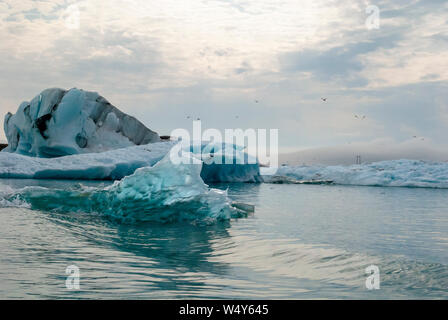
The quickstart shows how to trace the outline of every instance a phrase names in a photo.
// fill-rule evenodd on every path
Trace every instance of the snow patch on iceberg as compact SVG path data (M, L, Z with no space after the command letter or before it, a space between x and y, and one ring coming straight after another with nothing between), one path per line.
M441 188L448 188L448 163L442 162L431 162L411 160L394 160L392 161L382 161L369 164L346 166L283 166L278 169L275 176L263 176L265 182L279 183L282 179L286 183L299 183L304 181L315 182L332 182L336 184L347 185L375 186Z
M130 223L138 221L167 222L187 221L204 222L211 222L241 217L247 214L240 206L233 206L225 191L210 189L203 181L200 176L202 162L193 158L193 164L172 164L168 155L152 167L140 168L133 174L124 178L105 188L85 187L81 186L75 189L52 189L41 187L27 187L13 194L9 194L4 201L11 203L27 203L31 209L48 211L98 213L125 223Z

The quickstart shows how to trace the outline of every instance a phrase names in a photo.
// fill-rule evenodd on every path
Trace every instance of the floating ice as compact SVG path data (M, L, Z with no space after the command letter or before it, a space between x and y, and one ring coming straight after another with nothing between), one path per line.
M0 178L65 179L120 179L139 168L153 165L163 157L177 142L160 142L160 137L137 120L123 113L96 93L76 89L64 90L55 88L45 90L30 102L23 102L14 116L10 112L5 116L4 127L8 145L0 154ZM205 162L201 174L205 182L261 182L258 161L243 162L248 156L241 147L230 145L223 146L217 143L204 143L199 145L193 144L186 151L194 153ZM208 160L213 159L223 159L222 163Z
M154 165L166 155L175 143L173 142L159 142L141 146L135 146L98 153L90 153L73 155L55 158L41 158L25 156L13 153L0 153L0 178L18 178L41 179L68 179L91 180L113 180L120 179L135 172L139 168Z
M282 179L284 183L294 183L302 181L307 181L332 182L336 184L349 185L378 186L409 187L444 188L448 188L448 163L441 163L410 160L396 160L392 161L385 161L362 165L342 166L284 166L278 169L276 175L271 177L263 176L265 182L279 183Z
M10 203L27 203L33 209L46 211L99 213L123 222L147 221L164 222L187 221L210 222L240 217L253 210L250 206L238 204L233 207L225 191L210 189L203 181L200 176L202 162L190 156L193 161L188 164L183 163L173 164L168 155L152 167L140 168L133 174L124 178L105 188L83 187L68 190L39 187L27 187L14 194L10 194L6 200Z
M249 155L244 151L244 147L238 145L216 142L190 142L183 145L183 150L191 152L196 155L201 155L201 159L204 163L201 174L201 177L207 182L262 182L258 160L256 158Z
M137 168L152 166L164 157L178 142L160 142L139 146L135 146L98 153L90 153L73 155L55 158L44 158L30 157L12 153L0 153L0 178L58 179L99 180L117 180L134 173ZM234 146L236 153L232 164L224 164L209 163L210 153L202 154L202 148L196 149L198 159L204 159L206 163L202 168L201 175L205 182L261 182L258 163L250 164L240 164L236 163L237 158L248 157L243 151ZM225 157L217 146L214 154L216 158Z
M9 113L5 116L4 125L5 134L8 140L8 147L2 151L32 156L49 158L82 153L97 152L160 141L158 134L147 128L136 119L122 112L112 105L104 98L97 93L74 89L66 90L54 88L45 90L29 102L23 102L19 107L15 115Z

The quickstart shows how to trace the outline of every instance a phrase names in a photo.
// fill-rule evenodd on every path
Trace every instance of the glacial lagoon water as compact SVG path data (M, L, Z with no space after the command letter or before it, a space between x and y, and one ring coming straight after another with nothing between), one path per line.
M209 224L144 222L138 223L121 223L94 212L61 212L30 209L24 206L0 203L0 298L59 299L168 299L191 298L344 299L448 299L448 189L322 185L267 184L239 184L217 184L212 187L228 191L228 195L232 200L255 205L255 212L247 217ZM78 181L26 180L0 179L0 188L16 189L31 185L61 189L73 187ZM66 289L66 267L76 265L80 271L80 290ZM380 273L380 289L368 290L365 283L368 276L364 270L371 265L378 266ZM81 182L88 186L101 188L109 184L104 182Z

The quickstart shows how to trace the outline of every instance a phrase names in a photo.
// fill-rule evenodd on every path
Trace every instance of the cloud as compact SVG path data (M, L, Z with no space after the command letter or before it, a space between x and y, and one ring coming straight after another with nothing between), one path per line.
M360 155L363 163L367 163L387 160L408 159L416 159L428 161L448 161L448 145L439 145L434 143L427 139L423 140L419 137L400 142L389 139L382 139L361 143L357 143L349 145L308 149L297 152L280 154L279 158L280 164L297 165L313 165L317 164L324 165L350 165L355 163L356 156Z
M448 48L447 5L445 1L376 1L382 17L380 30L367 30L365 25L367 1L303 0L299 6L296 0L224 1L217 0L186 2L173 0L159 1L127 0L71 1L9 1L0 1L0 73L0 118L8 111L15 111L20 102L31 98L47 87L80 88L99 92L124 111L135 115L151 128L165 134L178 127L190 127L185 114L204 118L204 126L218 128L279 128L281 148L297 148L354 143L382 138L404 141L414 134L421 135L439 144L446 136L446 111L448 72L446 53ZM67 23L73 5L79 9L79 23ZM365 114L368 118L363 122L357 121L353 114ZM327 104L320 101L322 96L328 97Z
M307 49L297 52L292 52L281 55L280 60L281 67L283 72L311 72L312 75L323 81L339 80L350 86L354 85L354 79L357 83L357 86L363 86L367 85L367 79L356 74L364 69L363 55L370 53L382 48L391 48L396 46L401 37L398 33L390 36L379 37L373 40L347 44L343 46L334 47L327 50L311 49Z

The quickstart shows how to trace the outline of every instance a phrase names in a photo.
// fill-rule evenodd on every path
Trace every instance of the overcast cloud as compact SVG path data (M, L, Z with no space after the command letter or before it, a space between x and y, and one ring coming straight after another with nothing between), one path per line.
M425 138L415 148L443 149L447 146L448 119L448 2L432 0L392 1L275 0L245 1L204 0L200 1L133 1L127 0L65 1L61 0L31 1L0 0L0 116L16 110L21 101L28 100L47 87L80 88L98 92L124 111L133 115L161 134L168 134L175 128L191 128L191 122L185 116L200 117L205 128L279 128L281 150L299 150L304 148L355 145L371 145L375 141L388 141L389 145L405 145L416 136ZM380 29L366 29L366 7L376 5L380 10ZM321 97L328 97L328 102L322 102Z

